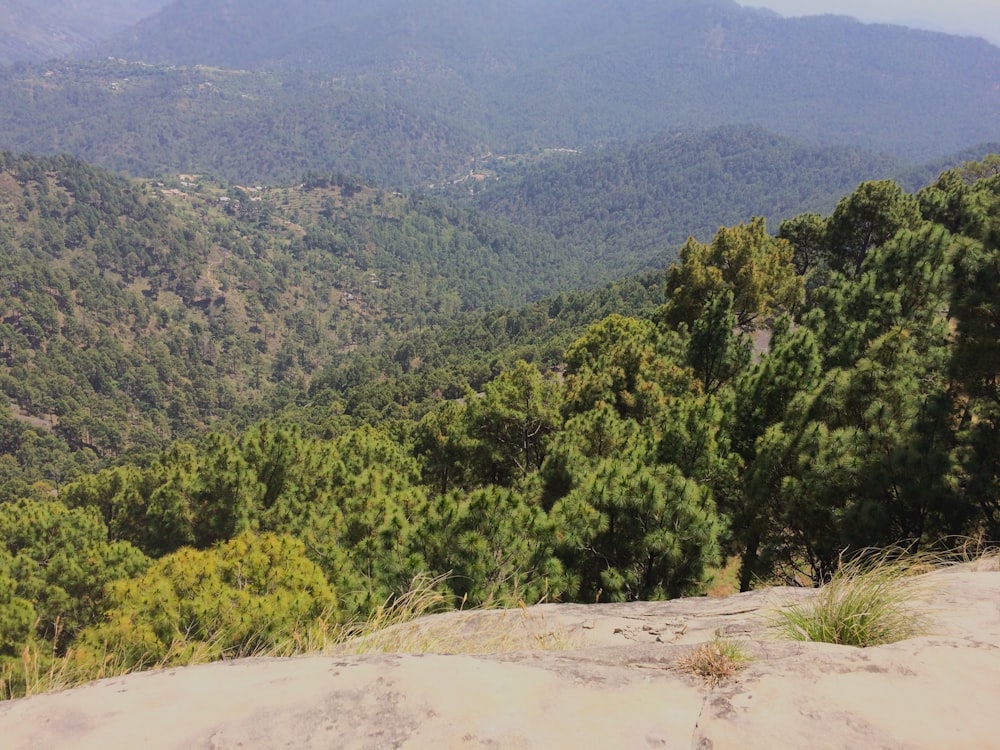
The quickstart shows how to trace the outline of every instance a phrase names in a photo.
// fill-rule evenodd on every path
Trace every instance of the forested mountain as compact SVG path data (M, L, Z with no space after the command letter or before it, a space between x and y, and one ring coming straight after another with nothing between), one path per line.
M640 192L608 177L636 173L627 163L603 159L604 179L587 171L576 216L583 228L560 237L433 199L410 197L366 186L356 177L312 173L292 188L237 187L192 174L157 182L124 180L69 158L4 157L0 170L0 246L4 254L0 308L0 389L11 402L3 460L7 494L39 478L57 485L84 467L157 449L224 419L242 425L299 402L319 401L352 421L406 417L435 394L454 398L482 385L518 358L553 367L583 327L612 313L649 313L669 296L662 278L653 273L589 292L633 267L665 268L676 256L680 238L703 231L695 224L664 224L657 219L687 205L677 221L695 221L714 205L722 215L745 221L760 204L724 210L741 192L731 179L717 184L703 166L730 160L714 173L737 173L738 151L750 166L763 160L802 168L785 176L813 177L826 151L795 151L782 163L787 143L765 133L741 131L707 134L695 157L703 169L666 172ZM781 214L816 187L750 168L742 194L773 194ZM602 196L617 196L632 221L611 223L617 212L598 208ZM509 215L542 226L541 213L514 206ZM555 228L572 226L563 209L545 209ZM851 171L854 161L830 159L828 176Z
M625 3L509 0L473 4L452 0L417 3L389 0L363 4L307 0L276 6L264 0L178 0L105 49L108 54L155 63L279 70L306 70L336 76L348 86L358 83L384 90L417 111L441 113L449 122L489 136L487 143L494 152L523 151L536 146L578 146L602 140L648 137L670 129L688 130L738 122L755 124L813 143L838 143L865 147L920 161L998 137L995 114L1000 110L1000 50L987 42L883 25L864 25L847 18L831 16L791 19L737 5L733 0L629 0Z
M58 484L77 469L124 453L159 448L218 419L302 389L340 354L380 343L401 332L453 321L459 312L510 306L580 282L584 271L553 242L505 223L431 201L419 201L361 185L355 178L313 175L299 188L265 190L219 186L191 175L167 184L129 182L65 157L42 159L4 154L0 163L0 250L3 256L0 291L0 388L16 411L5 416L5 494L14 490L23 471ZM44 427L42 433L27 428L28 422ZM28 419L15 427L15 415Z
M202 68L171 68L104 60L76 65L61 63L0 71L0 96L6 104L0 112L0 147L45 154L70 153L113 170L143 176L188 172L209 174L236 182L291 183L309 170L362 174L385 185L417 184L450 176L471 154L480 152L477 138L428 111L414 110L376 89L346 87L328 77L258 74Z
M591 249L593 266L612 268L619 277L643 268L662 267L676 259L673 252L691 235L707 241L721 225L734 224L754 216L765 216L773 227L783 219L808 211L828 213L839 198L862 180L897 176L907 168L897 161L849 147L809 147L756 128L727 127L689 135L681 135L578 153L555 154L530 168L494 175L481 167L485 180L462 183L475 186L475 205L486 212L509 219L524 226L547 231L576 248Z
M82 52L150 15L168 4L168 0L7 0L0 9L0 65L22 62L40 61Z
M921 162L999 138L996 113L1000 110L1000 50L982 41L883 26L867 26L842 18L784 19L719 1L634 2L628 5L496 2L474 6L449 0L412 5L386 0L362 6L305 0L290 5L231 0L223 2L176 2L136 31L136 42L108 48L114 58L0 70L0 147L18 151L67 152L103 166L141 176L188 171L212 174L233 181L290 182L309 169L359 174L388 187L439 184L465 175L481 158L531 155L550 147L588 148L613 142L692 135L710 127L746 122L812 145L839 144Z

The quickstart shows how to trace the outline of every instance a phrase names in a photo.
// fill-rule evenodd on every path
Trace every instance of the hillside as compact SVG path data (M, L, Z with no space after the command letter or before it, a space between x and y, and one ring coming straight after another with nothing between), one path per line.
M351 419L397 418L424 409L431 393L461 395L465 387L481 388L499 369L521 358L554 367L584 327L611 314L650 314L668 299L663 277L652 274L601 286L636 269L668 266L686 236L712 233L697 223L713 211L735 223L757 213L784 216L812 208L821 183L842 182L892 164L854 151L807 149L757 130L731 129L686 139L582 156L560 177L561 160L546 160L512 192L506 180L479 196L497 218L436 199L410 197L363 185L356 177L312 173L295 188L237 187L198 176L132 183L70 159L4 156L2 218L7 285L0 294L3 315L0 381L13 409L3 420L10 433L8 491L40 477L57 485L76 472L136 451L151 451L224 419L242 425L307 398L335 404ZM518 193L535 198L546 183L561 202L502 203ZM32 454L21 448L40 439Z
M40 67L0 70L0 96L7 104L0 113L0 148L44 154L69 153L106 168L144 177L181 173L209 174L236 183L290 184L309 171L359 174L385 185L412 185L444 179L481 148L478 137L427 109L415 108L376 88L346 85L328 76L257 74L200 67L178 68L104 60L80 64L55 63Z
M0 66L21 62L36 62L83 52L166 6L169 0L9 0L0 11Z
M94 467L99 459L164 447L177 437L268 399L282 389L299 389L341 353L380 343L401 332L453 321L460 312L516 305L580 280L580 270L550 241L503 223L433 202L421 202L365 186L349 178L315 175L298 188L263 190L222 186L192 175L158 184L130 182L65 157L42 159L4 154L0 166L0 245L5 259L0 297L0 388L21 416L21 425L3 417L10 430L5 451L39 477L59 484L80 465ZM46 428L27 435L27 422ZM42 439L30 455L20 448Z
M774 228L783 220L805 212L830 213L839 198L863 180L892 177L906 169L900 162L856 149L844 147L810 147L756 128L726 127L699 133L664 137L627 146L612 146L580 153L556 154L528 168L491 174L489 164L476 166L486 179L464 183L475 186L474 204L483 211L552 235L583 253L593 266L612 269L618 276L652 267L664 267L675 259L675 252L690 235L707 242L719 227L763 215Z
M918 161L998 138L995 115L1000 109L1000 50L983 41L881 25L866 25L837 16L789 19L737 5L733 0L631 0L626 3L574 3L558 0L540 4L508 0L475 5L449 0L416 4L385 0L359 8L348 3L299 0L277 12L262 0L177 1L103 49L109 54L154 63L276 70L309 70L384 90L413 109L438 112L451 124L488 135L487 146L496 153L515 152L539 146L579 146L598 141L649 137L667 130L690 130L737 122L755 124L810 143L855 145Z
M0 531L0 694L23 695L51 672L79 682L104 674L273 652L296 653L418 598L442 609L537 602L621 602L662 599L703 592L716 578L745 590L770 579L821 585L846 564L845 551L885 548L907 538L925 552L952 551L953 539L997 539L1000 517L996 496L998 460L996 266L1000 156L947 172L913 196L889 180L862 182L826 216L806 213L783 223L775 237L760 218L718 230L709 242L687 240L674 267L586 294L561 294L525 308L459 315L464 293L488 303L490 290L510 289L500 270L539 277L544 263L504 264L503 245L473 242L478 219L331 176L282 192L202 184L189 175L173 186L122 180L72 161L5 157L3 248L13 273L4 287L1 387L14 406L4 413ZM496 254L497 276L443 275L459 257Z

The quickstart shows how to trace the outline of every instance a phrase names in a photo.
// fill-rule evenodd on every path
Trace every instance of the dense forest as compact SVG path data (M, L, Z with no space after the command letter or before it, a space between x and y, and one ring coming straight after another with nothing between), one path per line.
M454 323L462 313L518 305L559 289L583 285L583 268L551 239L469 211L367 187L351 176L311 175L299 187L267 190L219 185L191 175L168 183L130 182L66 157L41 159L0 154L0 247L4 260L0 298L0 389L16 407L3 417L7 437L2 456L5 499L37 479L58 485L81 468L93 468L103 459L161 448L225 416L230 419L293 397L319 373L362 347L375 348L405 332ZM429 377L427 388L449 388L450 379Z
M847 551L905 541L921 549L953 544L958 535L997 539L1000 532L997 289L1000 252L1000 157L947 171L914 195L889 180L863 182L825 215L806 213L782 222L773 236L762 218L719 229L709 241L688 240L674 266L588 295L563 294L515 311L498 311L421 331L394 352L395 369L350 373L387 355L376 351L330 368L310 382L305 397L240 428L224 423L149 455L59 483L34 483L0 505L0 658L14 664L31 644L47 644L37 658L95 660L112 651L140 664L180 663L242 654L292 637L312 622L355 619L406 588L417 574L449 574L437 584L456 607L540 601L621 601L700 593L726 557L738 558L743 589L762 581L823 582ZM405 395L425 367L481 368L484 356L493 357L481 387ZM32 344L17 318L38 309L37 327L67 326L72 294L41 291L4 326ZM56 211L39 193L44 171L31 182L32 210ZM366 412L346 413L354 388L365 394ZM70 191L97 203L101 185ZM66 342L65 351L94 352L94 344ZM8 693L21 691L14 668L6 673ZM24 186L9 178L7 191L23 196ZM45 431L25 427L32 440L44 440ZM168 211L147 196L150 211Z
M914 168L896 160L848 147L809 147L758 128L733 126L582 152L552 154L530 165L507 166L502 161L477 164L482 180L464 180L458 187L471 186L476 207L530 228L547 231L563 243L593 255L587 257L597 267L613 269L617 278L674 260L664 256L663 247L680 247L690 235L706 242L720 226L739 222L750 216L764 216L772 225L803 212L829 213L840 197L861 181L893 177L913 191L931 183L944 168L990 154L989 146L973 149L938 169Z
M445 121L431 110L409 107L387 93L365 87L346 87L331 76L261 73L194 67L153 66L113 59L77 63L54 62L49 65L0 69L0 95L7 104L0 113L0 147L46 154L70 153L107 168L139 176L202 172L240 183L289 184L310 170L361 174L387 185L414 185L443 180L485 147L477 135Z
M476 390L516 358L556 365L564 349L586 326L611 313L636 314L666 301L662 280L656 273L602 286L629 268L665 268L676 256L680 242L647 248L647 260L597 231L556 236L544 230L570 224L555 210L548 226L525 211L495 217L436 198L408 196L371 187L351 175L310 173L294 188L241 187L194 174L155 181L127 181L67 157L45 158L7 155L0 166L0 245L6 257L0 299L0 389L14 405L3 421L10 436L2 459L3 497L12 497L36 480L58 486L73 476L126 456L147 454L223 419L240 426L326 391L353 420L410 413L432 393L460 396L468 386ZM794 197L817 192L807 169L781 176L763 169L768 160L822 158L823 150L800 149L766 134L738 129L707 134L690 159L763 142L769 147L751 155L745 180L776 191L775 202L757 201L762 214L791 214ZM636 197L641 186L654 202L672 203L686 190L697 190L701 212L724 209L734 195L734 180L676 168L665 158L659 175L626 192L618 179L629 167L607 158L603 191ZM622 237L652 237L663 223L656 211L634 214ZM566 210L586 215L600 197L580 187L575 207L565 198ZM673 224L709 239L695 212ZM831 170L853 171L851 154L835 153ZM588 230L604 214L594 211Z

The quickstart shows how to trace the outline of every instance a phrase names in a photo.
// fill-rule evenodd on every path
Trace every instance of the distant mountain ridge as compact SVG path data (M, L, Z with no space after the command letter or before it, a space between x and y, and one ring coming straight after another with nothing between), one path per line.
M562 0L539 3L503 0L472 4L451 0L418 3L378 0L360 7L343 1L299 0L278 7L262 0L178 0L101 49L113 55L153 63L312 71L362 79L412 104L423 106L486 131L493 147L512 151L532 145L572 145L603 140L645 138L669 128L697 129L736 122L752 123L809 142L859 145L920 162L1000 136L1000 49L983 41L884 25L866 25L838 15L788 19L723 0L639 0L580 4Z
M167 5L169 0L7 0L0 9L0 66L18 62L36 62L82 52Z

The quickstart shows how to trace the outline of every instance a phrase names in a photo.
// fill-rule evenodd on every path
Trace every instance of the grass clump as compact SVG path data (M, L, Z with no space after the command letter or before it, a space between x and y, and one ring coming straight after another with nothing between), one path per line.
M681 670L696 675L713 687L738 673L749 663L750 657L739 643L730 639L717 636L713 641L704 644L684 656L678 665Z
M927 633L929 622L921 601L927 592L927 584L917 575L928 572L937 562L924 555L907 555L904 550L891 549L862 555L841 564L831 581L821 588L816 597L807 603L781 609L775 615L773 625L782 636L796 640L821 642L867 648L896 642Z

